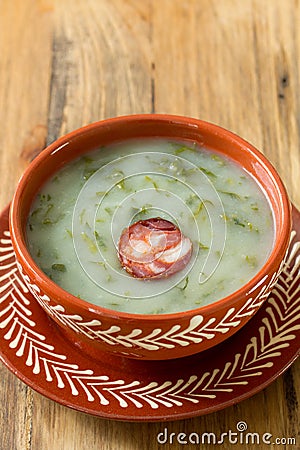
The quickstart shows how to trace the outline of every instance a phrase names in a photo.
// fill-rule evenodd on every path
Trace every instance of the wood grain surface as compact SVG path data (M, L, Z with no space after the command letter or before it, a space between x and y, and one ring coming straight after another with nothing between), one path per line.
M90 122L113 116L136 113L171 113L192 116L216 123L241 135L265 153L280 173L295 205L300 208L300 4L297 0L9 0L0 0L0 154L1 176L0 204L1 210L11 199L19 177L27 165L45 146L63 134ZM1 365L0 370L0 450L7 450L127 450L197 448L175 444L158 445L156 435L166 426L161 423L121 423L99 419L63 407L34 392ZM245 420L251 430L261 434L268 432L275 436L297 438L297 445L281 445L277 448L293 449L300 448L299 418L300 360L267 388L253 397L222 411L198 418L168 423L169 433L213 431L218 434L235 428L238 421ZM222 448L255 449L255 445L226 445ZM213 447L207 444L200 447L207 450ZM258 448L276 448L262 444Z

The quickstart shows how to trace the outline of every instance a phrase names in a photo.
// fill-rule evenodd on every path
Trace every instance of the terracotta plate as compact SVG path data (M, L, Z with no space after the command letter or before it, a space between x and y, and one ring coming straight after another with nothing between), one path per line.
M287 262L278 282L269 298L254 317L235 335L218 346L194 356L168 361L141 361L115 357L102 353L97 360L91 359L66 340L52 320L48 318L24 285L18 271L8 229L8 208L0 215L0 356L5 365L25 383L43 395L64 405L86 413L113 419L135 421L156 421L181 419L206 414L226 407L247 398L266 387L287 369L299 354L300 330L300 272L300 213L293 207L293 229Z

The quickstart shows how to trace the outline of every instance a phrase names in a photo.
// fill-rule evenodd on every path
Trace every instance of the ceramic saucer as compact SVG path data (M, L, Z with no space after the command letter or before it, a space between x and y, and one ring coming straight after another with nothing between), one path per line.
M300 213L293 207L293 228L287 260L282 274L268 299L253 318L236 334L219 345L199 354L189 357L166 361L141 361L112 356L101 352L97 360L92 359L66 340L52 320L45 314L23 283L17 267L8 229L8 207L0 215L0 356L5 365L25 383L43 395L64 405L86 413L106 418L133 421L156 421L181 419L205 414L219 410L249 397L266 387L287 369L299 354L300 322Z

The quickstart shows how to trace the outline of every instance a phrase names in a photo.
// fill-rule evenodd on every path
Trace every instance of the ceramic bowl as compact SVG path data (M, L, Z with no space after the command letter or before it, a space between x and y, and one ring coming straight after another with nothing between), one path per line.
M195 119L169 115L134 115L104 120L79 129L59 139L48 147L31 163L18 184L10 210L10 232L19 268L25 283L40 305L45 311L59 326L55 328L58 333L63 333L80 350L96 358L101 351L112 352L116 355L152 360L177 358L197 353L216 345L231 336L247 323L264 302L277 280L282 268L290 237L291 227L291 208L285 188L278 174L268 160L250 144L234 134L215 125ZM255 178L266 194L273 212L275 225L275 236L273 248L267 261L259 272L244 286L229 296L206 306L183 312L168 314L146 315L119 312L91 304L66 292L52 281L41 271L32 258L26 246L25 227L32 202L44 181L66 163L97 147L126 139L144 137L156 137L192 140L226 155L242 166Z

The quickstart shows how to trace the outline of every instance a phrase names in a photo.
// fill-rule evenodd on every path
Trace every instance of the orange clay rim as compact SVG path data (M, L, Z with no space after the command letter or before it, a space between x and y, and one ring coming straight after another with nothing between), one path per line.
M290 237L291 227L291 207L286 190L276 170L263 154L245 140L230 131L211 123L193 118L164 114L139 114L137 115L121 116L96 122L73 131L55 141L39 154L27 168L19 182L10 207L10 230L13 244L18 260L24 268L30 278L40 289L65 307L78 308L87 313L92 313L104 316L128 320L137 319L144 322L152 322L156 321L167 322L173 319L188 318L197 314L204 314L209 315L214 314L222 307L231 307L246 297L265 276L273 273L285 256ZM22 230L22 197L26 186L34 176L35 171L39 170L40 166L56 151L78 137L104 126L142 122L146 123L156 121L160 123L179 124L189 128L193 127L199 129L200 134L202 129L208 130L211 135L215 135L233 143L244 150L249 156L258 161L271 178L277 190L280 201L280 215L274 216L275 228L275 238L273 248L265 264L255 276L239 289L231 294L207 305L180 312L154 315L122 312L99 306L79 298L66 291L47 277L37 265L31 256L27 248L24 234Z

